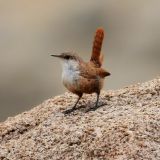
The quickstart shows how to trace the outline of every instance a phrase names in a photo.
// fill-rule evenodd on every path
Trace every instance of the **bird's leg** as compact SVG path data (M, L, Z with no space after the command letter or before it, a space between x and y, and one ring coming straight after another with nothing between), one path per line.
M79 96L75 104L72 108L72 110L76 110L75 109L78 103L82 96Z
M97 93L97 98L95 108L96 110L98 108L98 104L99 100L100 92Z
M82 96L82 94L80 95L79 96L75 104L72 108L65 111L64 110L64 114L67 114L73 112L75 110L78 103Z
M96 92L97 96L97 98L95 106L91 108L88 110L87 109L87 113L89 111L94 111L98 108L99 108L98 104L99 100L100 92L101 91Z

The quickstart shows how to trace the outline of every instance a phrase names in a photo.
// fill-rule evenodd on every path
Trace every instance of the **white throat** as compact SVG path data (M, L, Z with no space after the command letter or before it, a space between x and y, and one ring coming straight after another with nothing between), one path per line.
M73 60L63 60L62 69L63 69L62 74L62 78L64 85L73 85L71 84L75 83L79 76L80 71L79 70L79 65L77 61Z

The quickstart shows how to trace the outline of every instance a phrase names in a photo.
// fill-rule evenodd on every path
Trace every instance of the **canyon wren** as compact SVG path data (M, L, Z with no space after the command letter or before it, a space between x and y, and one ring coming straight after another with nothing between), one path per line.
M64 86L71 92L79 96L74 106L70 109L65 111L64 113L69 113L75 110L77 105L83 94L84 93L88 94L95 93L97 94L96 104L95 105L92 109L94 110L98 108L98 104L100 92L103 86L104 80L105 77L110 75L110 73L104 69L102 68L101 68L103 60L103 54L101 54L102 43L103 41L104 35L104 31L102 28L98 28L96 31L93 43L92 52L91 57L89 62L84 62L79 56L72 52L65 52L58 55L50 55L52 56L60 58L63 62L62 79Z

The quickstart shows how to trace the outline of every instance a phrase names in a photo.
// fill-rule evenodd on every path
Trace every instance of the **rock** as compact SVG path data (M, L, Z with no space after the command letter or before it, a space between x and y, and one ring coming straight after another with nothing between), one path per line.
M149 159L156 160L160 159L160 77L159 77L148 82L127 87L126 88L114 91L102 91L99 104L101 106L95 111L85 112L95 104L96 96L94 95L85 95L82 99L76 111L64 116L63 111L72 107L77 97L70 93L66 93L63 95L52 98L47 100L38 106L26 112L24 112L14 117L9 118L4 122L0 123L0 159L8 160L28 160L32 159L36 160L73 159L78 160L95 159L119 160L138 159L136 160L145 159Z

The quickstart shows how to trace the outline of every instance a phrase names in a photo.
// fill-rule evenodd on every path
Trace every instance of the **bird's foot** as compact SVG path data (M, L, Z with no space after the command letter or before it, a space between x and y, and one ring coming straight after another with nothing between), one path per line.
M98 106L94 106L96 107L92 107L86 110L86 113L90 111L94 111L98 109L100 107Z
M103 106L107 104L105 103L101 104L95 106L88 109L87 110L86 112L93 111L94 111Z
M66 110L62 113L66 114L64 115L72 113L75 109L76 108L73 108Z

